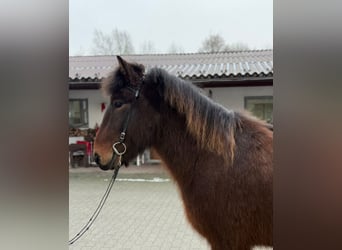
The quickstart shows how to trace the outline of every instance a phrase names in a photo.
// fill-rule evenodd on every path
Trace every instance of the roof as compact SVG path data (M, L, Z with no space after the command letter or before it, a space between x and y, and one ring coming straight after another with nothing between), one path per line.
M193 80L204 79L222 78L227 79L239 77L253 77L264 78L273 76L273 50L249 50L245 51L220 52L214 53L195 53L173 54L153 54L131 55L121 55L124 59L130 62L135 62L143 64L148 72L149 68L157 67L162 68L172 74L185 79L189 79ZM98 82L109 74L118 64L115 56L71 56L69 59L69 81L73 82L88 81Z

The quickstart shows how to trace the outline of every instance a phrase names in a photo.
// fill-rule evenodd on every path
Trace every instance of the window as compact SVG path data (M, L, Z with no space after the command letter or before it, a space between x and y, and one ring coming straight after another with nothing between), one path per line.
M87 127L88 125L88 103L87 99L69 99L69 126L74 127Z
M209 89L208 93L208 97L211 99L213 99L213 93L211 89Z
M273 123L273 97L271 96L258 96L256 97L245 97L245 109L249 111L255 116L269 123Z

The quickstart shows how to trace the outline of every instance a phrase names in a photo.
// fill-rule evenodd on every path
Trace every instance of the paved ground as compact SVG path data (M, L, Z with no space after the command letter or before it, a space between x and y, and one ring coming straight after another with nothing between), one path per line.
M102 249L144 249L148 250L161 249L210 249L206 241L193 230L185 218L184 211L176 185L162 168L154 165L150 166L122 168L118 176L118 180L114 185L111 193L101 213L89 231L68 249L89 249L93 250ZM88 220L96 208L104 192L113 172L105 172L95 168L77 168L70 169L69 178L69 237L73 237Z

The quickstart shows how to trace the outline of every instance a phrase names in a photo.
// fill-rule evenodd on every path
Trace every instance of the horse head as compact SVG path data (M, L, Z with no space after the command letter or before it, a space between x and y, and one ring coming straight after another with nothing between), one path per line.
M153 136L158 125L158 116L155 111L150 102L146 97L147 88L147 84L144 78L144 66L139 64L129 63L124 60L119 56L117 56L119 65L110 76L105 79L102 86L105 91L110 97L110 104L106 110L103 119L96 136L94 146L94 154L96 163L104 170L113 169L118 162L113 162L115 153L123 153L121 161L127 166L129 161L145 150L151 144Z

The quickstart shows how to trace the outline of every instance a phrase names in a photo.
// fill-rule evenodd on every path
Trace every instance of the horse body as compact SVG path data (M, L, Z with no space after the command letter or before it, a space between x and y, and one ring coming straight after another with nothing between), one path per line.
M272 143L270 132L265 128L261 128L260 131L245 132L243 127L236 135L236 149L245 149L248 153L241 152L237 150L233 164L228 163L223 157L219 157L215 152L211 152L205 149L198 149L196 142L190 134L185 131L183 118L169 117L173 120L165 121L161 130L167 131L166 135L161 134L155 145L155 149L159 154L179 187L188 219L195 229L206 238L214 249L248 249L255 245L272 245L272 166L271 162L272 158ZM264 136L259 141L265 141L269 145L256 145L254 140L250 140L255 136ZM257 154L265 156L258 160ZM268 151L269 156L262 151ZM267 146L266 150L261 147Z
M246 114L229 111L198 93L197 89L191 85L158 69L152 70L145 76L145 80L141 90L141 98L133 105L131 94L125 89L127 82L131 84L137 81L141 75L143 70L142 66L130 64L119 58L120 67L107 82L106 88L111 97L111 102L119 100L125 104L118 109L107 110L95 142L95 150L101 157L100 165L105 169L111 157L111 146L120 131L120 125L129 109L133 112L126 138L127 152L122 159L126 163L147 147L153 147L158 153L178 185L188 220L197 231L208 240L213 249L248 249L256 245L272 245L272 229L273 143L273 133L267 128L266 124Z

